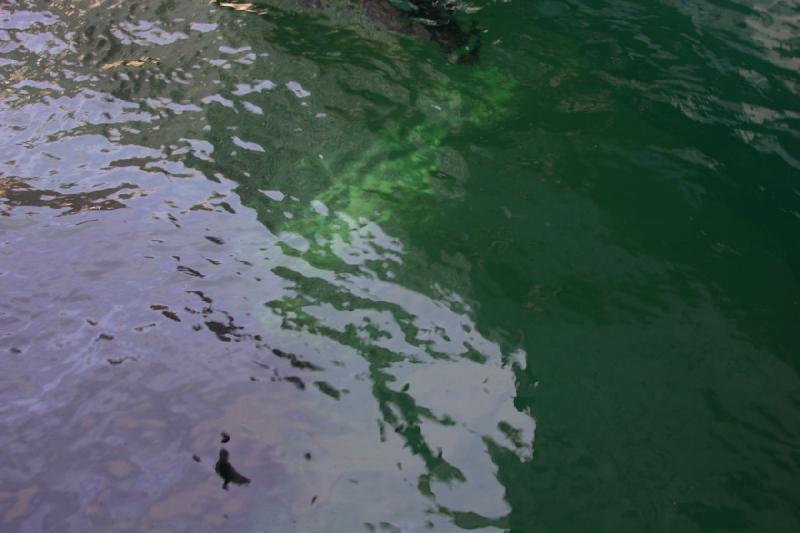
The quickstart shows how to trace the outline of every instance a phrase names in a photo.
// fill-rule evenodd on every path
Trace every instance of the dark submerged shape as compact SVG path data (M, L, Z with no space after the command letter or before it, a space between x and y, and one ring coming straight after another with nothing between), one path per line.
M219 458L215 466L215 471L224 481L222 488L226 490L229 483L240 485L250 484L250 480L236 471L236 470L228 460L229 456L229 453L226 449L222 448L219 453Z
M390 29L432 40L439 44L450 61L468 64L477 63L480 46L480 32L474 22L468 31L464 30L456 19L457 3L452 1L434 0L365 0L367 11L371 18L379 20Z
M456 18L458 2L441 0L361 0L368 18L379 22L390 30L434 41L443 49L448 60L458 63L471 64L477 63L480 46L480 31L474 22L466 32ZM263 12L251 2L214 0L217 5L237 9L236 5L249 6L245 11L261 13ZM330 9L333 0L303 0L299 2L308 9Z

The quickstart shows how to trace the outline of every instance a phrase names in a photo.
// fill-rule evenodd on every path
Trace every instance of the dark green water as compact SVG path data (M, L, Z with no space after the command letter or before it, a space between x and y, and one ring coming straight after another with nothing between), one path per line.
M476 1L459 5L458 22L482 32L478 63L454 63L422 32L396 32L408 21L367 1L233 3L226 8L200 0L4 2L0 11L0 531L366 531L683 532L800 530L800 284L800 7L796 1ZM225 492L213 470L221 430L230 433L231 462L253 482Z

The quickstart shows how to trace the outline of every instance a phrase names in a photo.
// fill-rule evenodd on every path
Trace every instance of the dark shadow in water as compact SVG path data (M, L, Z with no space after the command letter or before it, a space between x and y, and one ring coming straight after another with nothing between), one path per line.
M10 208L26 206L33 207L48 207L54 209L67 209L61 214L66 215L89 211L110 210L126 208L124 203L108 197L125 189L137 189L136 185L125 183L119 186L95 191L70 194L64 194L57 191L42 189L35 189L24 181L13 177L0 178L0 215L8 216Z
M477 63L480 46L480 32L474 22L468 31L464 30L456 19L456 10L453 3L436 0L409 0L403 10L387 0L372 0L365 2L367 12L372 19L379 21L392 30L432 40L441 47L450 61L458 63L472 64Z
M402 5L385 0L364 0L362 4L365 12L370 19L379 23L392 31L415 37L434 41L442 48L448 60L456 63L473 64L478 62L481 42L480 31L474 23L465 31L457 20L455 7L452 3L434 0L409 0ZM264 2L225 1L215 0L216 4L224 7L253 13L263 16L273 16L277 8L271 5L268 11ZM304 0L300 2L306 9L337 9L331 3L318 0Z

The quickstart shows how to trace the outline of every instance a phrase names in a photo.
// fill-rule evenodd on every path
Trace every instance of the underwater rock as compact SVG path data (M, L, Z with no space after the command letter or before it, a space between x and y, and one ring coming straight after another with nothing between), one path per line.
M480 46L480 32L474 23L468 30L463 29L456 16L461 7L457 1L427 0L362 0L363 9L368 18L381 24L390 30L411 36L435 41L443 50L450 61L469 64L477 63ZM215 4L221 7L258 14L268 14L268 9L249 2L215 0ZM300 4L306 9L334 9L335 0L301 0Z
M475 24L465 31L456 19L458 4L454 1L428 0L365 0L368 15L393 30L434 41L442 48L449 60L459 63L473 64L477 62L480 46L480 32Z

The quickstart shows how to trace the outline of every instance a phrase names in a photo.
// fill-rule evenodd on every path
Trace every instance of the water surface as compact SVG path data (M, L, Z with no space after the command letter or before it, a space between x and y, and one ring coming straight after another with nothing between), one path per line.
M244 2L88 1L4 3L0 8L0 445L0 529L11 531L796 531L800 526L800 384L797 334L800 258L800 120L797 2L782 1L476 1L459 5L458 23L481 32L477 61L467 60L376 2ZM221 430L230 433L231 461L253 484L224 491L214 470Z

